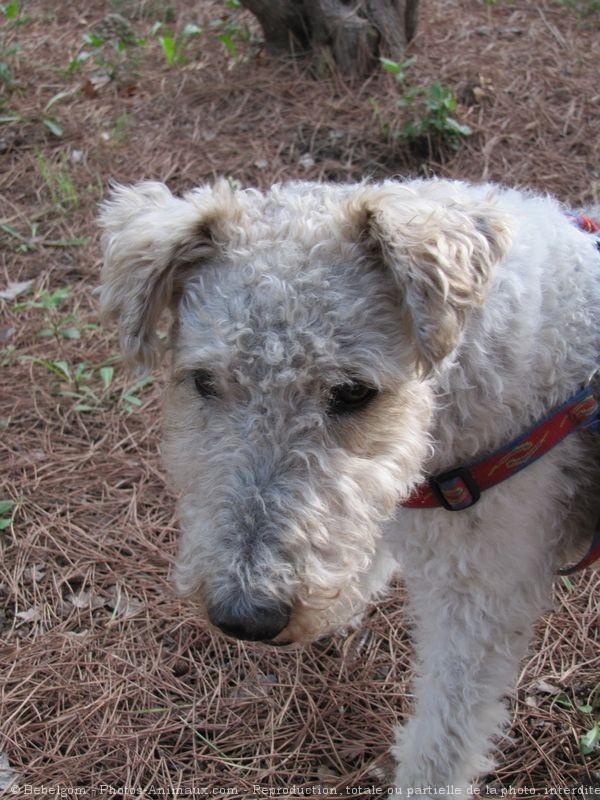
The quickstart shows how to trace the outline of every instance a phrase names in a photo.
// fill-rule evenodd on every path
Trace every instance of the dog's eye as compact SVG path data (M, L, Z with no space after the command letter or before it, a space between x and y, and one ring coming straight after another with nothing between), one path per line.
M212 397L216 395L216 391L212 375L206 370L198 369L193 374L193 379L196 390L201 397Z
M378 394L377 389L370 386L354 382L350 382L335 387L331 390L328 407L328 413L335 414L357 411L365 407Z

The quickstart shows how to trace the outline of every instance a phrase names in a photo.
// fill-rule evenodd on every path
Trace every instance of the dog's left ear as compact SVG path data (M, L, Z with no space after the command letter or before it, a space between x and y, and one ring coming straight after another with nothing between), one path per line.
M496 265L506 254L511 238L507 220L494 204L493 199L471 199L468 190L463 184L446 181L417 181L404 184L391 182L373 186L364 185L352 200L350 210L354 225L359 224L359 237L368 250L383 261L401 290L416 344L418 361L428 371L457 348L469 312L483 302Z
M118 319L121 349L125 360L132 365L148 368L158 363L162 349L156 330L161 314L167 308L174 309L188 274L218 252L220 240L227 238L222 229L224 220L233 215L233 194L226 181L220 181L213 187L203 187L187 194L182 198L175 197L164 184L149 181L132 186L115 186L108 200L102 205L99 221L104 231L103 239L104 261L101 279L100 304L103 317Z

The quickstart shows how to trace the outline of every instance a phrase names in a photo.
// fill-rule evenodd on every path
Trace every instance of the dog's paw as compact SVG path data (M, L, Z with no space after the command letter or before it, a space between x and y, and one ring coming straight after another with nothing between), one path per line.
M439 779L433 780L426 779L422 774L418 773L411 769L398 766L395 773L393 785L394 785L394 795L400 797L435 797L439 798L440 794L462 797L467 797L473 794L466 784L456 784Z

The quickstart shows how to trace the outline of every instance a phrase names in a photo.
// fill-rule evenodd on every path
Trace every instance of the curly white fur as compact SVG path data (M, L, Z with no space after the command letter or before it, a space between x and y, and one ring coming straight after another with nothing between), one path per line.
M348 622L382 589L400 561L410 594L419 664L414 716L397 737L398 787L461 786L489 767L490 740L504 718L501 699L515 677L533 621L548 604L553 571L571 541L587 531L594 516L595 438L582 434L570 438L534 465L486 493L475 507L461 512L397 509L425 473L436 473L475 458L511 439L595 376L600 348L600 260L591 237L576 229L553 199L492 187L437 180L339 186L295 182L266 192L233 190L223 181L176 198L160 183L116 188L101 215L105 238L102 303L105 314L118 318L124 355L131 363L147 366L158 361L156 327L163 309L171 309L172 378L165 402L164 462L180 494L182 536L177 576L180 591L195 597L201 608L235 598L247 610L256 599L286 602L294 609L279 641L304 641ZM327 410L332 388L353 380L375 387L378 396L360 412L335 416ZM193 382L198 369L210 376L211 396L200 397Z

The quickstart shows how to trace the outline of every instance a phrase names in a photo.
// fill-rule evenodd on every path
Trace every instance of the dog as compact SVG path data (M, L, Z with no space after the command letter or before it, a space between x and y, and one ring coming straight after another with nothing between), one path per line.
M534 620L548 607L555 569L584 546L598 516L599 438L576 422L571 433L546 450L548 436L524 443L541 458L523 458L523 434L568 404L557 428L574 419L573 407L597 410L591 390L597 375L600 346L600 260L595 237L579 228L555 199L512 189L435 179L341 185L293 182L266 191L234 189L223 180L176 197L160 182L115 187L101 211L104 249L101 301L104 317L117 319L124 359L136 368L150 369L170 350L170 379L165 399L164 461L180 499L178 509L182 532L176 577L179 592L192 598L211 625L231 638L280 644L306 642L359 621L367 603L381 595L398 569L408 588L418 663L413 717L397 734L395 786L432 794L449 785L466 793L472 779L492 769L491 744L507 717L502 700L516 678ZM462 467L483 460L491 472L518 467L481 492ZM171 326L166 342L156 333L164 310L170 310Z

